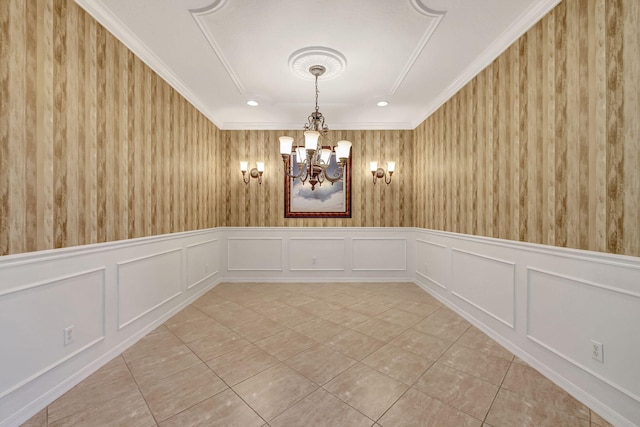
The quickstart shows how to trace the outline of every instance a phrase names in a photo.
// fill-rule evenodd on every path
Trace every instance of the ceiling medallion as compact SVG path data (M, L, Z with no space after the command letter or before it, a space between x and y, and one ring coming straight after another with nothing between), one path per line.
M310 68L314 66L322 66L325 70L323 74L317 78L324 80L329 80L341 74L346 69L346 58L339 52L331 48L316 46L299 49L289 57L289 66L292 72L297 76L306 80L315 80L316 76L310 73Z

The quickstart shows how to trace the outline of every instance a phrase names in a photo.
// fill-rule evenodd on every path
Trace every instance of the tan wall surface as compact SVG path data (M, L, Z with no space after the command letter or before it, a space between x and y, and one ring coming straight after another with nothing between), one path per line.
M284 218L284 168L279 149L279 136L286 135L297 138L302 136L302 131L253 131L225 131L225 142L226 162L231 166L226 170L227 176L225 201L226 213L220 217L226 219L226 226L342 226L365 227L400 227L412 225L412 180L411 173L412 131L395 130L391 131L365 130L361 131L330 131L332 141L346 139L352 142L352 218ZM239 165L240 160L247 160L254 168L256 160L266 162L263 186L259 186L254 178L248 186L243 183ZM379 181L373 186L369 165L369 161L377 161L380 166L386 167L386 161L396 161L396 171L389 186Z
M71 0L1 0L0 8L0 255L141 237L217 226L216 203L219 189L214 169L221 132L92 18Z
M640 256L640 12L638 0L567 0L562 3L415 130L416 165L415 169L416 207L415 225L419 227L589 250Z
M278 135L301 136L301 131L220 131L71 0L0 0L0 255L146 236L218 226L413 226L539 243L640 256L640 31L639 1L566 0L414 131L332 131L331 138L353 141L353 217L349 219L284 219L282 163L278 150ZM237 163L241 160L266 162L264 185L243 185ZM397 161L392 185L372 185L368 161Z

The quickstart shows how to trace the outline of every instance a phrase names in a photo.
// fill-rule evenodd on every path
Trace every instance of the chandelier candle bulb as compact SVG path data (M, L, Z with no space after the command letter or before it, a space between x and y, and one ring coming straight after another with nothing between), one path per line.
M353 144L349 141L343 140L337 142L336 153L337 158L341 161L343 160L341 159L348 159L352 145Z
M296 149L297 163L301 164L305 161L306 157L305 151L304 147L299 147Z
M326 149L326 148L321 150L321 162L325 164L329 164L330 158L332 153L330 149Z
M320 134L319 132L315 131L306 131L304 132L305 142L305 149L308 151L316 151L318 147L318 141Z
M280 138L279 136L280 144L280 153L283 155L290 155L292 151L292 147L294 139L291 137L285 136L281 136Z

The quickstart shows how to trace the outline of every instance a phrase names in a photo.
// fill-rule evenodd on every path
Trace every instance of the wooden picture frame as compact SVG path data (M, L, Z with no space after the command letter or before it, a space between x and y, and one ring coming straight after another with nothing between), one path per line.
M285 218L351 218L351 155L347 160L343 177L341 181L334 183L325 180L322 184L317 184L312 191L308 180L303 184L299 178L293 179L286 175L284 179L285 195ZM335 152L332 153L327 171L331 176L336 175L338 168ZM299 173L295 152L290 158L293 165L293 176Z

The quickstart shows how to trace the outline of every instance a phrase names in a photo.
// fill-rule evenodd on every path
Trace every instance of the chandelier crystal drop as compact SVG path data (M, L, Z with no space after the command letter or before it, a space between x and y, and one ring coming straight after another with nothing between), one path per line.
M308 181L311 186L311 190L315 190L316 185L321 185L326 181L334 183L342 180L350 153L352 143L345 140L338 141L334 146L328 136L329 129L323 114L319 111L318 100L318 79L327 70L321 65L314 65L309 68L309 72L315 77L315 110L308 116L308 121L304 126L304 140L300 139L294 144L294 138L287 136L280 136L280 152L283 158L285 175L293 179L300 179L303 185ZM334 155L338 170L332 173L328 171L331 160ZM297 167L297 171L294 170L294 162Z

